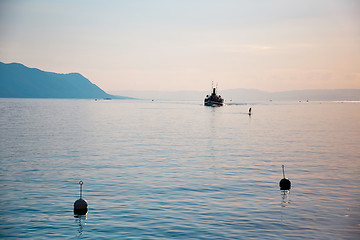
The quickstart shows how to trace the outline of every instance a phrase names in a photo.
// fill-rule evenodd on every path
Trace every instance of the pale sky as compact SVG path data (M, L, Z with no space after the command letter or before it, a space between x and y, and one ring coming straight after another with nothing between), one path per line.
M354 0L220 0L119 0L115 1L67 0L0 0L0 61L7 63L18 62L27 66L60 73L79 72L107 92L122 90L209 90L212 81L217 82L220 89L249 88L270 91L313 89L360 88L360 0Z

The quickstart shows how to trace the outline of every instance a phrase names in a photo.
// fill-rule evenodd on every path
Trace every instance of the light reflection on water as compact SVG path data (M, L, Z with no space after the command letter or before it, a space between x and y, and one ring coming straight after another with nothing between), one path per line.
M127 101L6 99L0 99L0 194L0 238L50 238L109 239L113 238L166 239L249 239L253 238L270 239L278 238L293 239L356 239L359 235L360 213L359 207L360 191L360 152L358 145L360 138L360 103L260 103L249 105L234 105L217 108L208 108L195 103ZM78 197L78 180L84 180L84 198L89 202L89 211L85 219L73 217L73 203ZM281 164L286 165L286 175L291 180L292 189L284 195L280 192L278 184L282 176ZM248 107L252 107L252 115L248 116Z

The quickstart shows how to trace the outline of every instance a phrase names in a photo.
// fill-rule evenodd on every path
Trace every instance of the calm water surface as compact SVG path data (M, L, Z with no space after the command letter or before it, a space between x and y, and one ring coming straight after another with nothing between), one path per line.
M7 239L256 239L360 239L360 103L320 102L300 103L279 102L232 105L219 108L203 107L200 102L158 102L114 100L110 101L31 99L0 99L0 239ZM73 203L79 196L79 179L84 181L84 198L89 202L89 211L86 218L73 218ZM282 177L281 164L286 165L286 174L292 183L292 190L286 195L281 194L277 183ZM252 107L252 116L247 115L248 107Z

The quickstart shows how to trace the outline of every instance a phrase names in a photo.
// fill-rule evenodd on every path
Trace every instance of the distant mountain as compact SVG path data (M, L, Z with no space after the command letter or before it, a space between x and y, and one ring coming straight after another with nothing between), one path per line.
M319 89L317 90L302 90L292 91L276 92L269 95L271 99L276 100L297 100L326 101L360 101L360 89L333 89L323 90Z
M258 100L265 101L271 100L280 101L303 101L307 100L316 101L360 101L360 89L340 89L326 90L322 89L314 90L304 90L288 91L274 92L270 92L248 89L234 89L232 90L226 90L222 91L222 95L228 99L232 99L236 101L254 101Z
M221 90L221 89L217 92L224 98L226 102L231 102L266 101L272 100L277 101L307 101L305 100L314 101L360 101L360 89L346 89L324 90L303 90L293 91L273 92L269 92L252 89L237 89ZM115 94L125 95L137 98L163 100L177 100L200 101L202 102L206 95L210 93L210 91L159 91L140 91L130 90L128 91L122 91L112 92Z
M82 99L95 98L128 98L119 96L111 95L105 92L86 78L78 73L61 74L43 71L35 68L30 68L18 63L12 63L8 64L0 62L0 98L78 98Z

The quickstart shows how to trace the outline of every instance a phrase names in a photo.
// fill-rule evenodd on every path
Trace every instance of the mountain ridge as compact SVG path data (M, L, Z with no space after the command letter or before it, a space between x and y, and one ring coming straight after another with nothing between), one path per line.
M108 94L96 85L79 73L57 73L45 71L35 68L31 68L19 63L6 63L0 62L0 98L77 98L81 99L102 98L110 98L123 99L129 97L125 97Z

